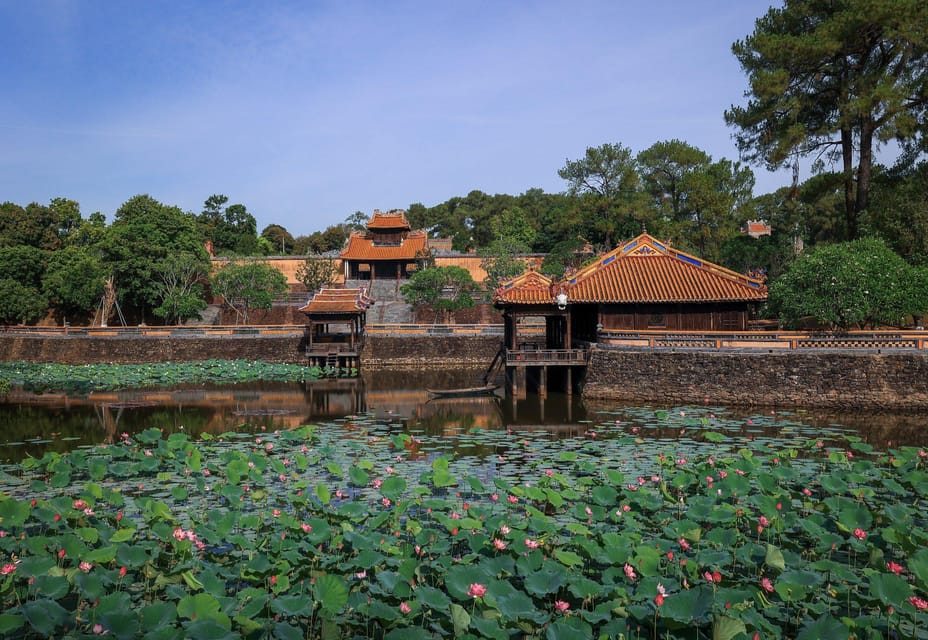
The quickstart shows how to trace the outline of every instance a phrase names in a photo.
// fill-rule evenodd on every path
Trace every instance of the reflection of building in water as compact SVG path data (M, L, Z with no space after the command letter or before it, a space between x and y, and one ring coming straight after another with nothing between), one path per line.
M496 430L504 428L502 411L500 407L500 399L495 396L481 396L479 397L467 397L432 399L426 398L416 406L413 415L409 418L408 427L419 429L430 435L460 435L472 429Z
M308 405L306 420L310 422L321 419L332 419L367 412L364 380L359 378L334 379L317 380L304 383L304 395Z

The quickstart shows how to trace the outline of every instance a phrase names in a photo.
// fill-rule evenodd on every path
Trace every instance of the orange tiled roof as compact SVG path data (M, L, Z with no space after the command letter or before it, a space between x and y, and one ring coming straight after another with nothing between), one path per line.
M552 279L534 270L531 270L502 283L496 291L494 297L494 302L525 304L555 304L555 300Z
M340 257L344 259L369 261L384 260L414 260L418 252L426 250L426 234L424 230L410 231L404 241L399 245L375 245L372 238L365 232L353 232L349 238L347 247L341 252Z
M309 300L299 311L306 314L330 314L363 313L373 304L374 300L366 295L363 289L340 289L324 287Z
M615 303L678 302L765 301L767 296L766 286L759 280L745 276L672 248L645 233L620 246L571 276L566 282L570 302L611 302Z
M411 226L407 219L403 210L396 210L388 212L382 212L375 210L366 226L368 230L399 229L411 230Z

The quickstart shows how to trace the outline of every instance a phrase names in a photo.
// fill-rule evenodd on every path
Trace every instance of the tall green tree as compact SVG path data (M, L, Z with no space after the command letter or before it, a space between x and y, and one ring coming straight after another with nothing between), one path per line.
M287 229L280 225L272 224L265 227L261 233L261 238L265 238L269 243L272 248L272 254L283 255L291 255L294 245L294 238Z
M96 248L73 244L51 254L42 282L43 290L55 310L66 318L81 317L93 312L100 303L102 298L107 271L99 252Z
M848 240L859 237L859 218L869 207L874 150L880 143L894 138L914 147L922 143L928 130L928 3L919 0L788 0L780 8L774 7L756 21L754 33L733 44L733 50L749 80L746 106L733 106L724 114L727 122L738 129L736 137L740 151L748 158L774 168L789 164L793 155L839 160L843 184L845 227Z
M197 218L205 235L213 242L213 250L216 255L236 255L247 256L261 254L257 231L257 223L254 217L243 204L229 204L229 198L221 194L214 194L205 201L203 210Z
M195 255L205 260L204 238L194 215L183 212L180 208L163 204L148 195L138 195L131 198L117 210L113 224L106 228L105 238L101 246L104 261L115 280L118 298L124 312L134 311L140 319L162 302L162 294L159 283L158 267L170 254L185 253Z
M181 251L168 254L157 264L154 272L156 279L155 285L156 297L160 304L152 310L155 315L164 319L167 324L180 324L188 320L199 318L201 313L207 306L203 284L209 279L210 263L203 255Z
M567 159L565 165L558 171L558 175L568 183L570 193L574 195L592 193L608 198L612 198L638 189L639 181L634 157L631 150L620 143L606 143L596 147L588 147L583 157L576 160Z
M76 203L60 199L52 200L52 207L33 202L23 207L11 202L0 203L0 246L29 246L48 251L52 251L60 247L64 239L79 219L79 210L74 218Z
M703 171L712 162L709 154L681 140L673 139L666 141L658 142L638 154L636 158L643 181L644 187L651 199L653 207L671 219L682 219L688 215L686 206L687 192L684 182L689 174Z
M654 144L636 157L652 207L661 222L655 230L674 240L675 244L695 251L709 260L718 261L722 244L738 234L739 227L749 216L747 205L751 199L754 182L753 172L747 167L723 158L715 162L709 154L685 142L675 139Z
M250 261L228 263L215 272L212 278L212 293L223 298L223 303L236 313L236 324L247 324L252 309L270 309L275 298L287 292L288 286L285 276L279 271L266 263L248 260Z
M583 157L576 160L568 160L557 174L568 183L568 193L581 199L579 205L584 213L582 235L604 249L611 249L619 237L626 237L640 231L653 218L645 201L646 195L642 188L636 160L631 150L620 143L608 143L595 147L588 147Z
M0 324L31 323L44 316L48 307L48 300L41 292L41 280L45 272L48 253L32 246L20 245L16 246L0 247Z

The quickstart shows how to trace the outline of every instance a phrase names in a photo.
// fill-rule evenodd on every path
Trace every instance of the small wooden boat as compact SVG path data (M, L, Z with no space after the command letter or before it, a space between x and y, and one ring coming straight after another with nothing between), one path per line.
M435 397L450 397L473 396L491 394L501 385L495 384L489 384L479 387L463 388L439 390L425 388L428 394Z

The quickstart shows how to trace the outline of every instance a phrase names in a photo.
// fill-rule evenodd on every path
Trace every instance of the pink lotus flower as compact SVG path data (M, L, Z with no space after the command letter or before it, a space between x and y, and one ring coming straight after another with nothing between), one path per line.
M83 500L78 499L74 501L73 506L75 510L81 511L88 507L88 504Z
M547 477L551 477L554 475L554 471L552 469L548 469L544 472Z
M404 614L409 614L412 610L410 606L410 605L405 602L402 602L399 607L400 611Z
M480 598L484 597L487 591L486 587L479 583L471 583L466 595L476 598Z
M910 596L909 601L917 610L922 611L928 609L928 601L927 601L916 596Z
M373 480L373 484L375 488L380 488L382 484L382 480L378 479Z
M635 580L637 577L633 567L629 564L625 562L624 568L624 572L626 576L629 580Z
M127 574L128 570L127 571L127 567L123 566L119 568L119 574L118 574L120 579L124 578Z
M83 561L79 563L79 568L82 572L87 573L91 571L93 567L92 563L85 561Z
M92 630L94 634L99 635L104 635L109 632L104 631L103 625L99 623L93 625Z
M855 528L853 532L854 537L855 537L860 540L864 540L867 536L867 532L860 528Z
M569 611L570 607L569 603L565 601L559 600L554 601L554 607L556 611L561 612L565 612Z
M690 549L690 545L684 538L680 538L678 542L683 550L686 551Z
M306 523L303 523L299 526L301 526L302 531L306 533L310 533L312 530L312 526Z
M362 570L362 571L355 573L355 577L359 579L364 579L367 575L366 570Z
M496 550L502 550L506 549L506 546L505 542L498 538L493 539L493 545Z
M4 575L4 576L12 574L16 569L16 565L12 563L8 563L3 565L0 569L0 575Z
M499 500L499 497L497 493L493 493L491 496L491 501L496 502Z
M770 521L764 516L762 514L759 519L759 524L765 527L767 527L770 525Z
M390 507L391 503L391 502L388 498L384 497L381 501L384 507Z
M904 568L900 565L891 561L886 563L886 566L888 570L897 575L899 575L903 572Z
M504 535L508 535L510 533L511 529L506 525L502 525L500 528L500 532Z
M659 607L663 605L664 604L665 596L659 593L655 596L654 601L656 606Z
M509 503L514 504L518 503L518 501L519 501L517 497L513 495L509 495L507 499Z
M712 572L706 571L703 574L704 579L711 583L717 583L721 582L722 577L719 571Z
M536 549L539 547L539 543L536 541L532 539L526 538L525 540L525 544L527 548L532 549Z
M773 593L774 589L772 582L766 577L761 579L760 585L763 590L768 593Z

